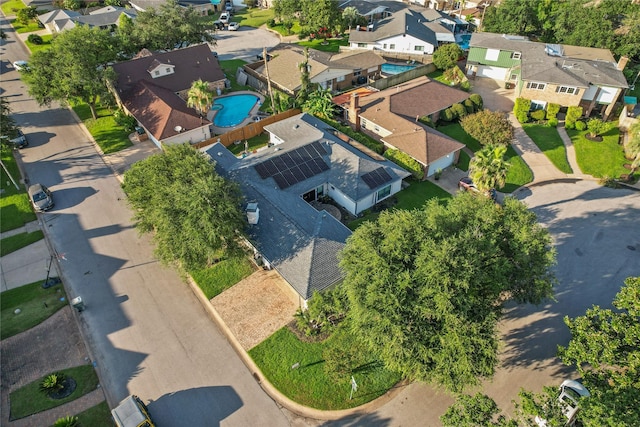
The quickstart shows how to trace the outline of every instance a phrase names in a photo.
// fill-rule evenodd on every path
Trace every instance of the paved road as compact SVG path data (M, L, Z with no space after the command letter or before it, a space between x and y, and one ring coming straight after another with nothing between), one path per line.
M2 27L9 35L9 40L2 44L2 93L9 98L14 118L29 136L30 146L20 151L26 175L31 182L43 182L53 191L56 208L40 217L58 258L70 296L81 296L88 307L81 315L81 325L99 371L109 401L112 406L131 392L150 402L149 407L159 426L241 426L246 425L289 426L288 420L252 377L191 292L173 270L161 267L152 255L152 246L147 238L139 236L132 226L131 215L118 182L67 109L56 107L42 108L29 98L17 72L8 65L11 60L28 58L24 49L14 38L14 34L3 20Z

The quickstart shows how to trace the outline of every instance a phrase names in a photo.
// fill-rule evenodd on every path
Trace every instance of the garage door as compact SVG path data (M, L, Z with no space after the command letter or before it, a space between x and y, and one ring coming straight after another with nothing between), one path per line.
M430 164L428 169L427 176L431 176L439 169L444 169L452 164L455 157L453 152L439 159Z
M499 67L485 66L479 66L477 74L478 77L485 77L498 80L504 80L507 72L506 68Z

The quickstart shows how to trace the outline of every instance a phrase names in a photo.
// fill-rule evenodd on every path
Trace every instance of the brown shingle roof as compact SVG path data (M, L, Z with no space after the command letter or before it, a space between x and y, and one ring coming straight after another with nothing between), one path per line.
M186 103L176 94L167 89L155 85L142 79L128 92L129 96L123 101L125 106L148 131L159 141L178 134L175 129L179 125L184 131L210 124L208 120L201 118L194 109L187 107Z

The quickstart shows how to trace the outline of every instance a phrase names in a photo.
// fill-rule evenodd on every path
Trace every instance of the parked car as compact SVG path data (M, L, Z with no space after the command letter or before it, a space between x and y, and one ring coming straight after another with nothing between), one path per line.
M577 413L579 412L579 408L578 403L581 398L590 396L590 392L580 383L574 380L564 380L559 389L558 402L564 415L566 416L567 420L565 426L571 427L575 425ZM547 427L547 421L539 416L535 416L535 420L536 424L541 427Z
M13 61L13 66L16 70L21 71L28 71L29 69L28 62L23 60L18 60L14 62Z
M239 23L237 22L230 22L228 26L228 30L231 31L237 31L239 27Z
M216 51L212 51L212 54L214 58L218 58L218 53Z
M28 190L29 197L36 211L43 212L48 210L54 207L54 202L50 190L45 186L41 184L37 183L30 186Z
M224 28L224 23L220 20L219 19L214 21L213 22L214 29L219 30L225 29Z
M10 141L13 145L14 148L22 149L23 148L27 146L28 146L28 141L26 137L23 132L19 129L18 130L18 136L10 140Z
M458 189L465 191L470 191L476 193L481 193L475 185L470 177L466 176L461 178L458 183ZM497 191L493 188L492 188L485 192L485 195L490 198L494 201L497 201Z
M220 14L219 21L224 24L228 24L229 22L230 16L228 12L224 12Z

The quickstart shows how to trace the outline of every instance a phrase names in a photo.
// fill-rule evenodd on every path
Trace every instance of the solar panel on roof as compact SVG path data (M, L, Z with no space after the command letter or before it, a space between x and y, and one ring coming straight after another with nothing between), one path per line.
M310 144L311 146L320 156L328 154L324 147L323 148L322 144L316 141Z
M289 154L290 153L285 153L280 156L279 157L283 160L287 167L287 168L291 168L295 166L296 166L297 163L293 160Z
M259 163L254 167L255 169L262 179L265 179L271 176L267 170L265 165L263 163Z
M276 183L280 189L285 189L289 187L290 186L281 174L277 173L279 174L274 175L273 177Z
M278 171L278 172L282 172L284 170L288 169L284 161L280 156L273 158L272 161L276 167Z
M278 170L274 163L273 164L272 160L266 160L266 161L262 163L264 164L269 174L269 176L272 176L278 173Z
M361 177L370 189L373 189L377 187L377 186L375 183L375 182L369 173L367 174L361 176L363 177Z
M320 158L316 158L315 160L316 164L320 167L321 171L325 171L329 170L329 166Z
M305 178L309 178L315 175L306 163L302 163L298 166L302 173L304 174Z
M298 149L291 151L289 154L291 158L292 158L296 165L298 165L303 161Z
M311 170L313 174L314 175L316 175L323 171L322 170L316 163L313 159L305 163Z
M382 167L380 167L374 171L372 172L376 172L379 178L380 182L380 184L383 184L391 181L393 179L392 178L387 171L387 170Z
M289 184L289 185L293 185L297 183L298 181L290 170L286 170L282 172L282 175L286 180Z
M296 179L297 182L300 182L306 179L306 177L299 167L295 167L290 170Z

